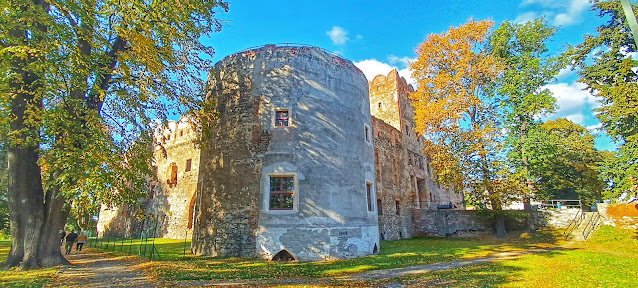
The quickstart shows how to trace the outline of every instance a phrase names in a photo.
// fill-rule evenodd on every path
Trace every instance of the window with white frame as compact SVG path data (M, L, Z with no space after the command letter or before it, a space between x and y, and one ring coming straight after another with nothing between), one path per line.
M270 176L269 210L294 210L294 176Z
M277 109L275 112L275 126L278 127L288 127L290 123L290 111L287 109Z

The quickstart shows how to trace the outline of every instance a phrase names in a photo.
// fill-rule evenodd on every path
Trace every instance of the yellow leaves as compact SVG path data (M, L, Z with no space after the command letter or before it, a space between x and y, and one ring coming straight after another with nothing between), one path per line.
M477 21L470 19L466 24L456 27L452 27L446 32L430 35L417 47L418 59L409 66L413 72L413 76L418 82L418 90L410 95L415 109L415 119L417 132L429 139L425 148L426 155L432 160L431 164L436 171L440 181L460 188L465 180L463 175L469 175L473 160L477 155L483 158L490 152L489 147L493 147L497 140L495 136L499 131L494 128L495 118L494 112L485 95L490 84L502 73L504 66L497 58L486 52L483 48L493 22L489 20Z

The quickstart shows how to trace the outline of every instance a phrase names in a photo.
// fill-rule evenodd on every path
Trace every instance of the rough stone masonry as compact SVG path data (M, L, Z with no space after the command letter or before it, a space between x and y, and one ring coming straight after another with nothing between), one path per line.
M200 208L195 223L192 249L195 253L216 256L257 256L265 259L292 258L303 261L358 257L376 253L379 246L378 220L375 208L374 162L368 84L362 72L349 61L316 47L301 46L297 47L268 45L259 48L234 54L219 61L209 73L207 97L208 101L215 101L219 118L203 131L198 202Z

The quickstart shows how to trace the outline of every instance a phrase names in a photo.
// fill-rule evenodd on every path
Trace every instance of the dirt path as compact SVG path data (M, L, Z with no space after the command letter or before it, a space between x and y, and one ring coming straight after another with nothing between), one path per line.
M334 278L302 279L275 279L243 280L183 281L172 283L163 282L156 279L151 279L144 274L140 264L148 261L134 256L116 256L96 250L88 249L81 254L74 254L66 256L74 266L63 267L55 278L50 281L45 287L83 287L90 288L113 287L227 287L243 287L247 286L254 287L291 284L302 285L328 285L334 282L353 282L373 280L390 279L423 274L489 262L514 259L524 255L551 252L557 248L542 248L515 252L498 253L490 256L424 265L385 270L376 270ZM387 283L387 287L407 287L397 283Z
M160 285L156 281L149 279L137 265L146 261L134 256L116 256L96 250L84 248L81 254L76 254L66 255L68 260L75 266L64 266L58 273L45 287L82 287L91 288L114 287L164 287L167 285Z

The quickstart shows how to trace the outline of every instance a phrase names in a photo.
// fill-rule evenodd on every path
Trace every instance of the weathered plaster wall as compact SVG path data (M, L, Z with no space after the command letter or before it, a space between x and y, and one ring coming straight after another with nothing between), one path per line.
M462 193L456 193L451 190L443 188L434 181L432 171L423 155L423 145L414 129L414 109L408 94L414 91L404 78L399 76L397 70L391 70L388 75L378 75L370 83L370 102L373 119L373 129L375 152L376 174L376 181L378 189L378 202L381 206L379 217L379 225L382 238L388 240L413 237L415 222L415 209L436 209L438 205L452 202L459 209L464 209L464 205Z
M198 254L229 256L257 256L268 259L284 249L299 261L357 257L371 254L379 244L376 211L368 211L365 182L374 183L374 161L367 81L361 72L349 61L314 47L279 47L270 45L255 50L234 54L217 63L209 75L208 100L216 100L220 118L204 131L200 171L201 211L197 216L192 249ZM269 205L270 179L274 176L294 176L294 208L290 210L271 210ZM274 119L277 109L289 110L290 120L288 127L276 127ZM366 125L369 134L366 142ZM373 188L371 198L376 198Z

